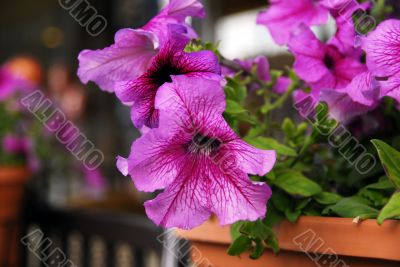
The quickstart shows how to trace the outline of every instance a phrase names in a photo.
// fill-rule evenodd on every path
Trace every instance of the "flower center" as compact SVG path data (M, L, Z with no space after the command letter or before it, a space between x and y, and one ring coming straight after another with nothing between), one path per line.
M197 133L192 139L187 148L190 153L209 155L219 149L222 143L219 139L211 137Z
M325 55L324 60L324 65L329 69L333 69L334 65L334 61L332 57L328 55Z
M171 75L175 75L184 74L181 72L183 72L181 68L174 62L173 61L173 57L162 57L158 58L154 67L150 72L150 76L157 85L160 86L168 82L172 82Z

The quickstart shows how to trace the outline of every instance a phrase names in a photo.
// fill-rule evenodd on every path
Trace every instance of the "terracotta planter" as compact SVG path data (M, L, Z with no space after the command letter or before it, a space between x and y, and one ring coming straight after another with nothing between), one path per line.
M321 266L342 267L346 266L355 267L400 267L400 221L386 221L382 226L378 226L375 220L367 220L357 224L350 219L344 218L334 218L303 216L295 225L284 221L277 229L281 250L278 256L274 255L271 250L267 250L264 256L256 261L249 259L248 254L240 257L233 257L225 254L231 240L229 227L220 227L217 222L208 221L201 226L190 231L178 231L178 235L190 240L192 244L192 257L197 266L202 267L210 266L219 267L254 267L258 266L285 267L312 267Z
M13 267L18 265L18 258L17 254L19 245L18 238L19 234L21 210L25 186L30 176L30 172L26 168L20 167L12 167L0 166L0 265L4 263L8 263L8 266Z

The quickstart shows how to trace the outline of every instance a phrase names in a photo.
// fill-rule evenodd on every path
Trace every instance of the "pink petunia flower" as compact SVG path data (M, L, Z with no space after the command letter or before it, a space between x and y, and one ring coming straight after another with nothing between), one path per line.
M267 57L263 56L259 56L243 60L239 59L233 60L238 64L239 64L241 68L248 72L252 72L254 67L256 69L256 74L260 81L267 83L267 82L271 81L271 74L270 65ZM280 76L276 81L272 89L275 93L282 94L286 92L290 84L290 80L288 77ZM221 71L223 76L232 77L236 74L236 71L231 69L227 67L222 66ZM250 90L256 90L260 89L261 85L257 83L253 83L248 86Z
M34 87L28 83L28 82L21 79L12 74L6 67L0 67L0 101L2 101L8 98L12 95L18 92L24 92L32 89Z
M383 22L363 40L363 48L366 53L366 59L368 68L372 73L375 76L380 78L382 88L381 97L386 96L390 96L400 102L400 49L399 51L400 43L400 20L392 19Z
M288 44L290 50L295 56L294 68L298 76L309 84L313 90L318 91L322 89L341 89L346 87L352 80L357 75L366 71L367 69L365 65L360 62L360 59L345 55L340 52L337 47L331 44L324 44L319 40L316 37L309 28L302 24L293 34Z
M122 102L127 103L132 103L131 117L135 127L140 128L144 126L151 128L158 127L158 122L159 116L154 104L155 99L158 89L165 83L172 82L171 75L200 76L206 78L218 78L223 79L219 75L221 71L217 56L212 51L203 51L188 53L182 51L185 43L179 39L185 38L177 34L173 31L169 31L171 35L175 35L170 37L168 42L161 48L157 56L153 58L147 70L140 76L132 80L117 83L115 93Z
M379 103L380 85L374 78L370 72L365 72L356 76L346 88L337 90L322 90L320 94L320 100L324 101L328 104L330 113L333 118L343 123L348 123L354 118L375 109Z
M199 0L170 0L170 2L160 13L140 29L122 29L117 32L114 39L114 44L103 49L97 50L83 50L79 55L79 64L78 75L83 83L94 82L103 90L110 92L114 92L114 83L117 81L122 81L136 78L145 72L149 65L152 58L157 55L159 49L167 40L167 32L170 24L179 25L185 29L185 33L192 37L195 36L194 31L185 21L187 16L201 17L204 16L204 10Z
M160 88L156 98L156 107L160 113L160 127L151 130L133 143L130 156L126 159L119 157L117 163L119 170L125 175L130 175L139 190L149 192L164 189L156 198L145 203L146 212L149 218L159 225L165 227L177 227L185 229L189 229L199 225L209 218L211 214L216 214L222 225L234 223L239 220L256 220L265 216L266 210L266 203L271 195L271 190L266 184L252 181L248 178L248 173L262 175L270 171L276 160L275 152L257 149L243 142L227 124L222 116L225 108L225 98L220 81L205 79L198 77L172 76L173 83L166 83Z
M258 15L257 22L259 24L265 25L269 30L276 43L282 45L288 42L292 31L302 24L309 26L325 24L327 22L329 13L328 9L321 4L320 1L310 0L270 0L270 5L267 10L263 11Z
M322 1L323 5L329 7L331 15L334 17L336 24L336 32L334 36L327 43L336 46L341 53L347 56L352 56L356 58L360 58L363 52L361 48L361 35L356 30L356 26L353 21L353 14L358 10L365 13L367 9L371 7L371 3L367 2L360 4L356 1L350 0L326 0Z
M33 144L31 139L27 137L19 137L14 135L9 135L3 136L2 145L4 152L14 155L20 155L24 156L28 164L28 165L32 171L36 171L39 170L40 165L39 160L36 155L34 151Z

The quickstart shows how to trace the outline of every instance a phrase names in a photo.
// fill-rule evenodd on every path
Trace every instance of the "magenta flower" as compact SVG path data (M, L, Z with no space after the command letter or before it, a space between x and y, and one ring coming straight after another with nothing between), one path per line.
M256 74L259 80L266 83L271 81L271 74L270 65L267 57L263 56L258 56L256 57L243 60L237 59L233 60L238 64L239 64L242 69L248 72L252 72L255 68ZM277 80L272 89L275 93L282 94L287 91L290 84L290 79L286 77L281 76ZM237 71L223 66L221 68L222 75L228 77L234 77ZM248 88L250 90L256 90L260 89L261 85L255 82L249 85Z
M267 58L264 56L257 56L257 57L244 60L242 60L236 59L235 62L239 64L242 68L248 72L251 72L255 67L256 69L256 73L259 79L265 82L269 81L271 79L270 72L270 65Z
M329 107L330 115L335 119L343 123L348 123L354 118L367 112L373 110L379 105L380 85L369 72L365 72L356 76L346 88L337 90L322 90L320 94L320 100L326 102Z
M28 82L22 80L11 73L10 72L6 67L0 67L0 101L2 101L6 99L12 95L18 92L23 92L29 90L33 88Z
M130 156L126 159L119 157L117 163L119 170L125 175L129 174L139 190L149 192L164 189L156 198L145 203L146 212L149 218L159 225L166 227L177 227L185 229L189 229L201 224L213 214L217 215L222 225L230 224L239 220L256 220L265 216L266 210L266 203L271 195L271 190L265 183L252 182L246 173L262 175L270 171L275 162L276 156L274 151L266 151L255 148L243 142L230 128L222 117L225 106L225 98L220 81L193 77L182 76L172 76L173 82L164 84L158 91L156 99L156 107L160 113L160 127L150 131L133 143Z
M269 8L258 15L257 22L259 24L265 25L269 30L276 43L281 45L285 44L289 41L290 33L302 24L309 26L322 24L327 22L329 11L319 1L311 0L271 0Z
M158 110L155 109L154 103L157 91L165 83L172 82L171 75L199 76L212 78L220 74L220 68L217 56L210 51L203 51L188 53L182 51L184 42L180 41L178 36L174 37L170 37L168 42L160 50L157 56L153 58L147 70L140 76L131 80L118 83L116 87L115 92L120 100L125 103L132 103L132 108L131 117L135 127L140 128L144 126L152 128L158 127Z
M27 137L20 137L13 135L10 134L3 137L2 144L3 149L6 153L17 156L20 155L24 157L28 164L28 165L32 171L36 171L39 169L40 165L39 161L34 151L33 144L31 139Z
M366 71L367 70L365 65L361 63L359 59L352 56L347 56L340 53L336 46L329 44L324 44L318 40L309 28L302 24L293 34L288 44L290 50L295 56L294 68L298 76L309 84L312 88L314 90L318 91L322 89L341 89L346 87L352 80L355 76Z
M195 36L194 31L186 24L185 20L187 16L203 16L204 12L201 3L197 0L170 0L170 2L160 13L150 21L142 29L121 29L116 33L114 44L103 49L97 50L83 50L79 55L79 64L78 75L83 83L94 82L102 89L109 92L114 92L114 86L115 82L133 79L143 74L149 66L151 60L158 52L159 48L163 46L167 39L166 35L171 25L181 26L185 29L185 33L192 37Z
M363 48L366 52L367 66L374 76L380 78L382 87L381 96L390 96L400 102L400 49L399 51L400 43L400 20L391 19L383 22L363 40Z

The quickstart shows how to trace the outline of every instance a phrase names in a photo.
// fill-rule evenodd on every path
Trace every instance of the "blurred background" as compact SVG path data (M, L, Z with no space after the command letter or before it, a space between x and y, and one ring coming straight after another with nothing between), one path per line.
M114 96L98 89L94 83L83 85L76 76L78 64L77 56L81 50L102 48L111 44L116 30L127 27L133 28L142 27L167 1L147 0L90 0L89 2L107 22L106 29L96 36L90 35L62 5L74 1L41 0L37 1L16 0L0 2L0 62L33 81L67 116L105 156L104 162L96 172L84 169L65 147L44 132L34 145L40 147L38 169L28 181L28 193L24 195L24 201L16 202L24 210L17 215L3 215L0 236L0 266L44 266L59 255L54 252L50 258L40 254L46 248L48 254L59 247L76 266L162 266L178 266L179 260L167 260L162 252L164 246L156 238L163 233L144 217L142 203L148 196L137 192L129 178L121 175L115 167L116 155L128 156L132 141L140 135L131 123L128 108L121 105ZM255 24L257 13L266 6L266 0L203 0L208 17L203 20L195 20L191 22L204 41L220 42L220 51L226 58L245 58L263 54L269 57L272 68L279 70L293 61L285 49L274 44L265 27ZM53 250L47 248L47 243L38 242L34 248L21 244L16 237L25 236L40 229L43 238L50 237ZM0 203L5 192L9 195L16 196L22 193L16 189L11 192L9 188L0 191ZM10 207L9 200L4 198L3 206ZM6 175L22 175L13 172ZM0 165L0 179L2 174Z

